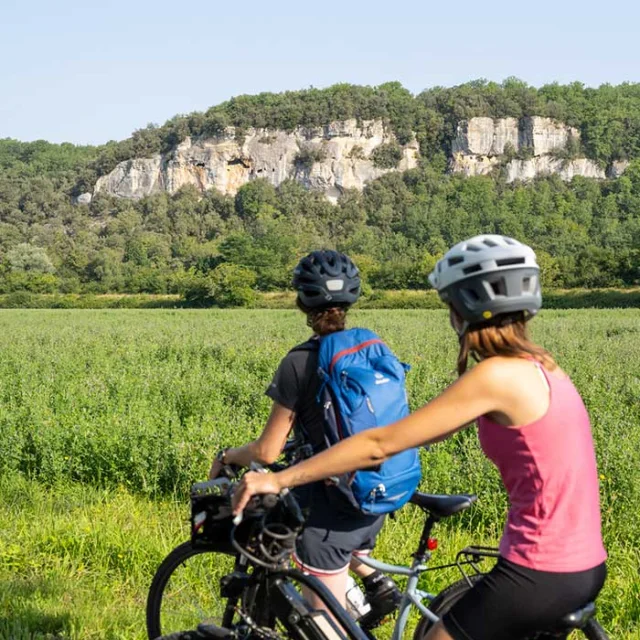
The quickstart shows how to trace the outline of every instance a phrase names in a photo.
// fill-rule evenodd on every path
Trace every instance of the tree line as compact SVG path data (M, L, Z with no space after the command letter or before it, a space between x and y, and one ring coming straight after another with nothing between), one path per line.
M457 87L430 89L414 97L397 82L369 88L341 84L327 89L237 97L202 114L176 117L161 127L147 127L123 142L94 147L0 140L0 293L24 290L36 292L169 292L234 304L248 301L255 290L268 291L288 287L293 265L302 254L317 247L334 247L351 253L365 276L366 287L378 289L426 288L426 276L446 247L477 232L513 234L538 250L546 286L587 287L634 285L640 281L640 84L588 88L578 83L534 88L512 78L500 84L479 81ZM234 198L187 187L172 195L160 194L133 202L100 194L88 205L74 205L71 199L122 158L147 155L169 148L187 135L211 134L230 124L236 126L238 135L251 125L285 129L317 125L350 117L386 119L402 143L415 133L422 147L420 167L402 174L392 173L370 183L362 192L346 191L335 206L291 180L276 188L260 179L243 186ZM604 164L616 159L633 160L623 177L600 182L576 177L568 184L553 176L508 185L500 175L469 178L445 173L448 146L459 120L479 115L502 116L548 115L581 129L583 152Z

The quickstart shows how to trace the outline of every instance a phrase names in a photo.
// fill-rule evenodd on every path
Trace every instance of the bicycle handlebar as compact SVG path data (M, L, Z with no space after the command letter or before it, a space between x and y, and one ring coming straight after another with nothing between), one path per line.
M243 512L237 515L233 521L236 526L243 520L243 513L250 512L271 511L281 502L285 508L295 521L299 521L300 525L303 523L304 519L297 501L288 489L284 489L279 495L275 494L254 495L250 499ZM268 468L258 463L252 462L249 468L250 471L266 473Z
M250 499L243 512L234 518L231 536L232 544L236 550L254 563L272 569L282 565L289 557L304 523L304 517L295 496L286 489L278 495L274 494L256 495ZM236 537L236 531L246 516L258 517L254 522L249 540L242 545Z

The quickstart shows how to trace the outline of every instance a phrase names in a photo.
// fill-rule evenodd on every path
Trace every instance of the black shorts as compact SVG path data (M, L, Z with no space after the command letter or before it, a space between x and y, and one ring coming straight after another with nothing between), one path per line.
M451 610L443 616L443 623L448 633L456 640L514 640L525 638L538 631L552 629L562 617L594 600L604 584L606 576L606 567L604 563L589 570L573 573L560 573L537 571L521 566L500 558L496 566L453 606Z
M345 570L350 563L352 555L362 555L374 548L377 536L384 522L384 516L369 516L355 510L335 488L325 486L320 482L306 488L302 491L296 491L296 496L308 512L305 527L296 542L294 560L301 569L308 573L319 576L336 574Z

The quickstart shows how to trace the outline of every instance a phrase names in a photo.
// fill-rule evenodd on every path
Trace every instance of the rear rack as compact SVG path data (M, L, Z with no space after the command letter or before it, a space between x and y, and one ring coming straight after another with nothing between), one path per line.
M487 572L482 571L478 565L484 558L499 558L499 553L498 548L481 546L470 546L460 550L456 556L455 565L459 570L464 579L471 588L473 584L470 576L463 567L470 565L473 569L475 573L472 575L482 575Z

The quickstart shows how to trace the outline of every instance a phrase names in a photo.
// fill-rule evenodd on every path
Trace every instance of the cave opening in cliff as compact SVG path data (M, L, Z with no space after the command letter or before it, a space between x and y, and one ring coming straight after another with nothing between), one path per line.
M250 167L250 163L246 160L242 158L235 158L233 159L228 161L227 164L229 166L242 165L244 168L249 169Z

